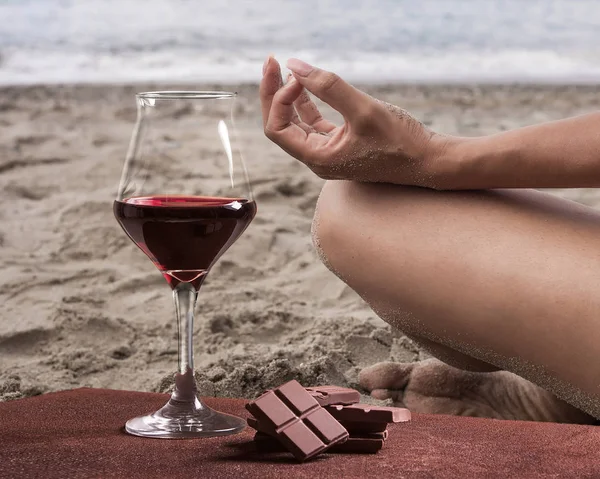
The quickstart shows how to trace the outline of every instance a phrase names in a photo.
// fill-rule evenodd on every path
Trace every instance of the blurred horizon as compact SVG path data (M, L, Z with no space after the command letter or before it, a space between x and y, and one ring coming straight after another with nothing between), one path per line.
M424 82L487 82L594 83L600 81L600 3L595 0L429 0L418 3L405 0L330 0L325 2L314 0L258 1L226 0L209 4L192 0L88 0L82 3L71 0L0 0L0 84L64 83L185 82L215 82L227 84L259 81L264 58L272 52L284 65L287 58L294 56L335 71L349 80L367 83Z

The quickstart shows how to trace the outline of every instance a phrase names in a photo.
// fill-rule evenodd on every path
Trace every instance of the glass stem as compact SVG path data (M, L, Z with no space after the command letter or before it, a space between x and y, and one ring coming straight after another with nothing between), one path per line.
M173 291L174 300L178 324L178 373L175 377L175 387L173 395L173 399L181 401L194 401L196 393L196 386L194 378L193 349L193 335L194 313L198 292L190 283L180 282Z

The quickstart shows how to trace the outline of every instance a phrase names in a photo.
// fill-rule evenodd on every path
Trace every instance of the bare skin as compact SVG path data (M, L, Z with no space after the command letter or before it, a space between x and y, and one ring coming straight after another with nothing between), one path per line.
M455 368L435 358L413 363L379 363L363 370L360 378L364 387L371 391L372 396L378 399L392 399L395 405L408 408L415 413L444 414L502 419L544 421L589 424L593 418L565 402L559 400L549 392L518 376L507 371L487 372L470 372Z
M501 187L591 186L600 183L600 115L592 115L478 139L464 139L434 134L401 109L378 102L329 73L293 60L288 65L296 77L281 88L278 63L268 60L260 90L266 135L322 177L349 180L327 182L319 200L313 228L315 243L325 263L369 304L380 317L416 340L443 361L414 365L378 364L361 372L361 383L377 397L392 397L417 411L426 412L585 423L600 417L600 365L596 360L600 334L600 296L596 292L600 279L600 214L593 209L534 190L438 191L455 189ZM304 91L310 91L344 114L344 125L336 126L323 119Z

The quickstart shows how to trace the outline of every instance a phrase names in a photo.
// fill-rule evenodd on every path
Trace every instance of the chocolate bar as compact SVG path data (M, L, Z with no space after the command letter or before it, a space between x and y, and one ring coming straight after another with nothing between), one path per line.
M367 432L357 432L353 433L349 431L349 439L353 437L358 438L381 439L385 441L388 437L388 432L385 428L383 431ZM247 424L252 428L263 435L268 435L272 437L277 438L275 431L263 425L256 419L250 416L247 420ZM387 423L373 423L378 425L382 424L386 427Z
M249 412L262 424L274 433L279 441L300 461L309 459L346 440L350 436L340 423L333 418L297 381L293 380L273 390L265 393L255 400L245 405Z
M350 436L345 442L337 444L326 451L329 453L376 453L382 448L385 441L382 437L354 437ZM285 451L286 449L278 440L277 438L263 432L257 431L254 437L254 441L258 451L272 453Z
M347 441L331 448L328 452L343 453L377 453L383 446L385 440L383 439L364 437L349 437Z
M346 441L331 447L327 452L336 453L376 453L381 449L388 436L388 430L381 432L352 435L351 433ZM279 441L274 431L270 430L254 418L247 418L248 425L257 431L254 437L258 451L267 452L279 452L286 449Z
M247 417L247 425L259 432L266 433L264 434L276 435L274 431L269 429L268 427L261 425L261 424L257 419L253 417L249 417L248 419Z
M318 386L314 387L307 387L306 389L317 401L321 406L336 405L348 405L358 403L360 402L360 393L353 389L335 386Z
M363 404L353 404L348 406L336 405L325 406L325 408L333 417L339 421L387 423L394 423L410 421L411 417L410 410L403 408L374 406Z
M389 434L388 430L384 430L386 431L376 433L372 433L360 434L352 435L349 437L356 437L370 439L380 439L384 441L386 441L389 435Z
M388 423L384 422L371 422L349 421L343 421L339 420L340 424L348 431L350 435L357 435L375 433L379 433L383 432L387 430Z

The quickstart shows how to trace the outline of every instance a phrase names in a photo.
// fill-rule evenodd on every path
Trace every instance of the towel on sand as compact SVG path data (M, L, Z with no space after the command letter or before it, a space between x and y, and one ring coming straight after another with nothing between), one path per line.
M161 394L95 389L76 389L0 404L0 478L114 478L240 478L251 477L278 478L475 478L490 477L533 478L562 477L569 478L600 477L600 427L414 414L411 423L390 425L388 441L377 455L360 455L324 454L309 463L298 464L290 454L281 453L268 455L257 453L252 440L254 431L248 428L241 434L216 438L185 440L165 440L134 437L122 432L126 419L160 408L166 401L168 396ZM243 399L205 398L208 406L247 418Z

